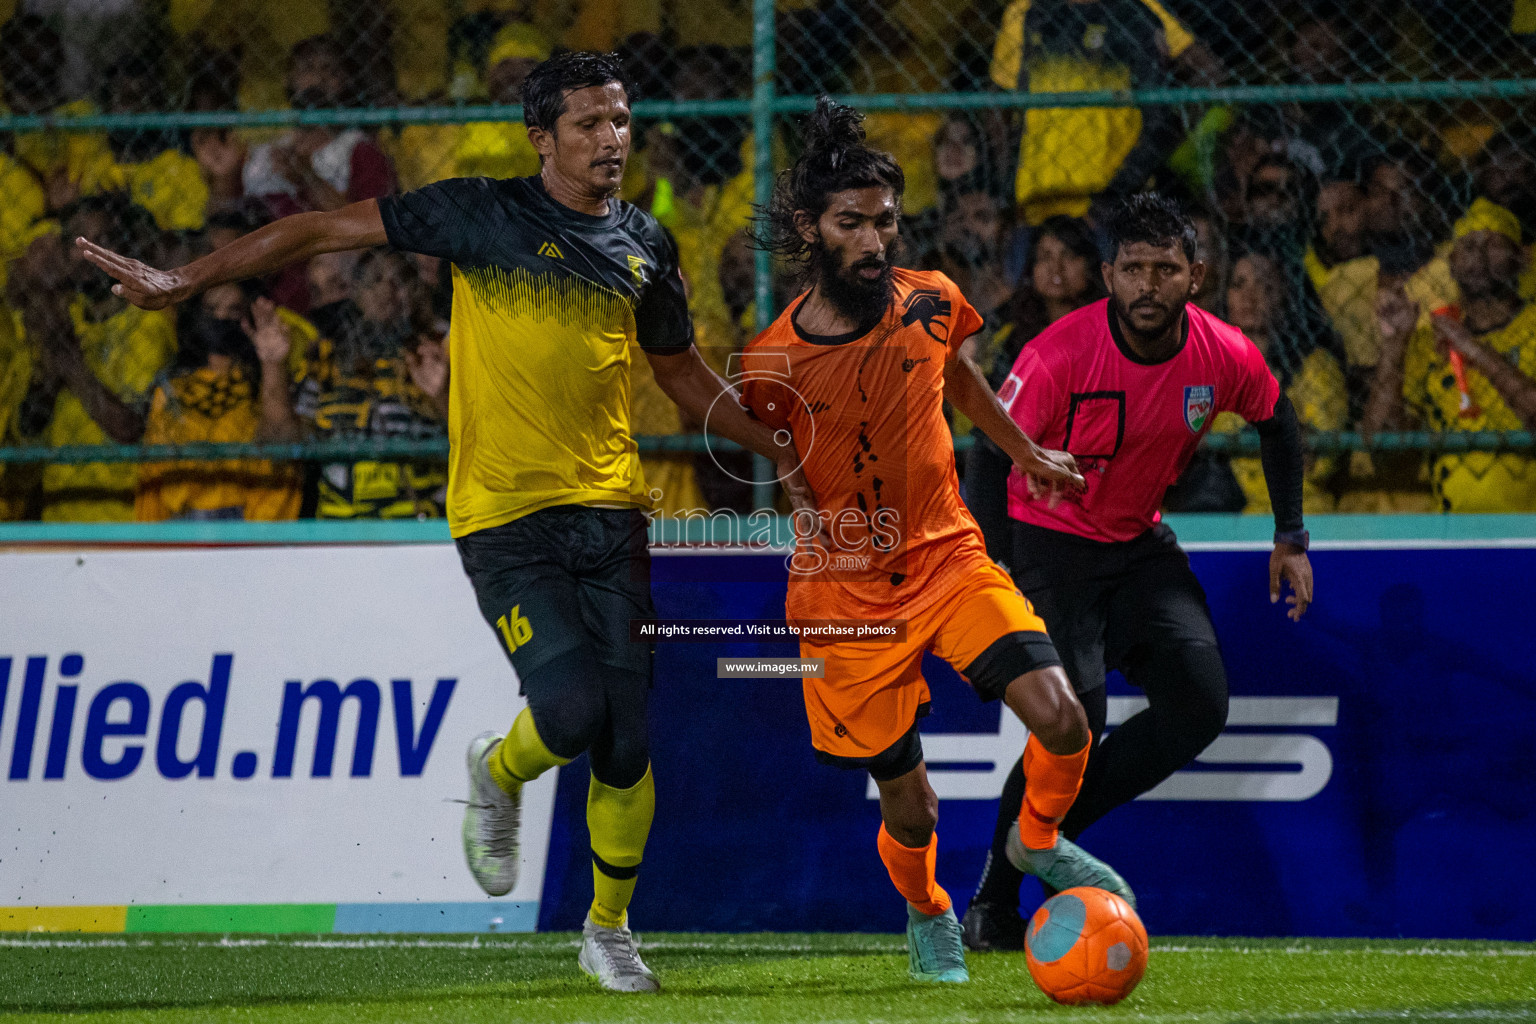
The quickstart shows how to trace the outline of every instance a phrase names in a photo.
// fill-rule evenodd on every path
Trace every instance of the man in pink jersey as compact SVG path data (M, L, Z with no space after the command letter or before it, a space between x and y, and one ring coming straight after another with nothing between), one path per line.
M1279 602L1282 578L1291 587L1289 618L1299 619L1312 599L1312 576L1302 515L1303 452L1296 416L1255 345L1238 330L1187 301L1200 287L1206 267L1194 259L1197 235L1189 218L1167 198L1149 192L1129 198L1108 220L1111 261L1102 266L1109 297L1057 320L1022 350L998 396L1016 423L1042 446L1073 454L1088 486L1081 495L1036 496L1016 472L1009 482L1013 580L1042 615L1096 737L1081 789L1060 830L1068 839L1185 766L1223 730L1229 705L1226 676L1203 590L1158 510L1165 491L1181 474L1218 412L1233 410L1256 426L1276 524L1269 582L1271 602ZM1024 873L1012 825L1019 813L1024 782L1022 761L1005 782L992 852L964 921L964 938L971 949L1020 948L1024 942L1018 890ZM1148 698L1148 707L1105 737L1105 669L1119 669Z

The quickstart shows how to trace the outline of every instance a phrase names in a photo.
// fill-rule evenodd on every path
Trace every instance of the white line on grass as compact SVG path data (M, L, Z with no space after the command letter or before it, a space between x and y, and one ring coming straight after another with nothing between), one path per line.
M26 936L0 938L0 947L69 949L174 947L189 948L250 948L283 947L311 949L533 949L580 945L580 940L537 940L495 936L475 936L468 939L327 938L299 939L229 935L216 938L63 938ZM1536 947L1500 947L1468 949L1427 946L1404 948L1284 946L1153 945L1149 952L1160 954L1320 955L1413 956L1440 957L1536 957ZM764 942L726 938L713 940L665 940L643 941L643 948L659 950L728 950L803 953L880 952L898 953L905 950L905 943L873 941L842 946L818 943Z

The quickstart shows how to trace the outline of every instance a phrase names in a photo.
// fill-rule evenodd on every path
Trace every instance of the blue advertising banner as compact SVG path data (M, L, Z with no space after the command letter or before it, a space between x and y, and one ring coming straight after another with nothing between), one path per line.
M1318 600L1299 625L1267 599L1267 551L1207 550L1191 553L1222 641L1234 702L1227 730L1191 768L1088 830L1081 842L1119 868L1137 891L1143 918L1153 934L1270 935L1536 939L1536 892L1528 882L1536 856L1536 634L1536 549L1491 546L1341 547L1313 552ZM798 679L717 679L717 657L795 656L793 644L660 643L651 715L658 809L631 914L637 930L901 930L905 911L875 851L879 812L866 776L820 765L812 756ZM949 667L927 659L934 713L922 725L932 778L941 798L938 875L962 908L974 889L991 835L1002 778L1024 744L1024 734L998 704L982 705ZM655 598L662 618L782 618L784 556L660 553L655 561ZM539 927L579 928L592 889L584 819L585 758L561 771ZM1137 691L1112 675L1111 725L1137 710ZM1040 900L1036 883L1025 880L1025 910Z

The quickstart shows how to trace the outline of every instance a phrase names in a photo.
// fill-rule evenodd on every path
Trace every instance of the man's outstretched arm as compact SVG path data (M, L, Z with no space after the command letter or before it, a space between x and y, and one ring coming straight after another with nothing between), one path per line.
M1031 483L1032 487L1042 486L1048 490L1064 489L1071 493L1079 493L1085 489L1085 482L1070 454L1043 449L1030 438L1009 415L989 386L984 375L967 355L957 354L947 361L944 368L944 397L981 429L983 433L1003 450Z
M735 388L711 369L694 346L676 354L646 353L657 384L695 422L706 424L708 430L774 462L777 476L795 509L816 510L815 498L800 466L801 457L787 431L778 431L753 417L742 404Z
M377 200L369 199L334 211L302 213L279 219L183 267L171 270L159 270L104 248L82 237L75 240L85 258L118 281L112 291L144 309L159 309L180 302L218 284L267 275L291 263L305 260L322 253L384 245L387 239Z

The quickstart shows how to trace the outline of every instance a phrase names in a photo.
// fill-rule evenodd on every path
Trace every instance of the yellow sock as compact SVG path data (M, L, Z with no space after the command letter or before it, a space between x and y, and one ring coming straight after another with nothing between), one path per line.
M525 707L518 715L507 734L488 760L489 773L498 786L507 794L515 794L522 784L531 781L548 769L568 764L570 759L561 758L551 752L540 739L530 710Z
M624 926L655 807L654 778L648 765L645 775L634 787L622 790L606 786L593 777L589 787L587 817L593 856L594 899L589 913L593 922L604 929Z

